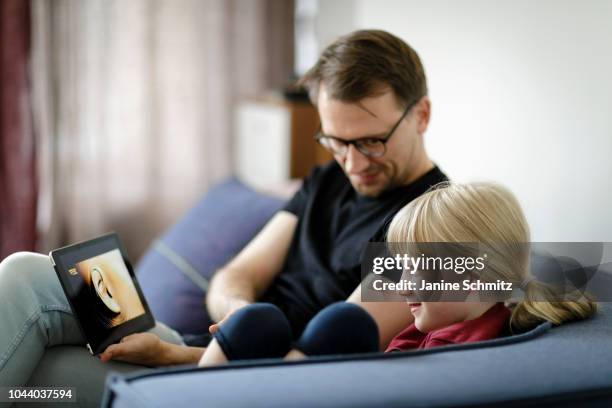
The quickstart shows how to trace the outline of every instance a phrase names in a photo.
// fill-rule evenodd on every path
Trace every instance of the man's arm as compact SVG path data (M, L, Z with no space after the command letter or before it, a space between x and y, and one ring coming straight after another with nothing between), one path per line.
M361 285L359 285L346 301L357 304L362 307L371 315L378 325L380 342L380 350L384 351L393 337L413 322L414 318L410 311L410 308L407 302L394 302L390 301L372 302L363 302L361 299Z
M273 280L280 272L286 257L298 222L298 217L286 211L280 211L270 220L253 240L230 262L216 273L211 281L207 296L206 303L210 317L218 323L239 308L255 301L269 286ZM210 331L216 331L216 325L212 325Z

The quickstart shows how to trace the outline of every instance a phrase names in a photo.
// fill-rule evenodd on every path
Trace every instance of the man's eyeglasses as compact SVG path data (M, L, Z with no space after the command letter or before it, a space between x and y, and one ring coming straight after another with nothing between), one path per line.
M386 144L390 139L402 121L414 105L409 105L403 113L399 120L395 124L387 134L387 135L381 138L371 137L366 137L348 141L332 136L327 136L323 134L319 126L319 130L315 136L316 141L333 154L343 157L347 154L349 145L353 145L359 152L368 157L382 157L386 152Z

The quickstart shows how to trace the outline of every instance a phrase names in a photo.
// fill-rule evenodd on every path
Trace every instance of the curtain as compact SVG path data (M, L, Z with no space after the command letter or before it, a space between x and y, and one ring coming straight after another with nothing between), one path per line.
M11 253L20 250L33 250L36 242L36 224L37 190L35 151L30 94L29 64L30 60L30 3L26 0L2 0L0 4L0 220L0 260Z
M134 260L145 250L149 242L194 203L210 185L230 175L233 167L232 125L233 107L237 101L283 85L291 75L293 63L293 2L281 0L53 0L33 0L35 121L38 138L41 185L38 223L41 239L39 246L44 251L62 244L90 238L110 230L119 232Z

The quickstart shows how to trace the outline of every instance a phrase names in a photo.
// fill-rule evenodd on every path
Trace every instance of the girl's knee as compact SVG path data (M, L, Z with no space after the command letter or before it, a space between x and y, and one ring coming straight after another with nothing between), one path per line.
M280 309L274 305L267 303L255 303L242 308L238 310L228 318L228 319L223 325L226 331L230 330L244 332L245 335L252 335L253 332L264 332L269 333L285 331L289 324L286 317Z
M292 340L292 332L288 321L282 311L272 304L258 303L240 309L233 314L221 325L216 333L215 337L229 360L282 357L289 351Z
M338 302L328 306L320 311L311 321L308 325L317 328L325 326L331 327L336 326L351 330L360 329L372 329L377 331L377 327L375 322L371 316L361 307L355 304L347 302Z
M297 344L297 348L306 354L311 355L344 354L370 352L378 351L379 343L378 327L375 321L364 309L357 305L345 302L338 302L327 307L318 313L307 325Z

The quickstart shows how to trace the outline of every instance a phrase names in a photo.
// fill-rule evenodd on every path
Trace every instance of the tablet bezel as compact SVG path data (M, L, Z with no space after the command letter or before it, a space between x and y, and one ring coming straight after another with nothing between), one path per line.
M97 355L104 351L108 346L119 341L124 337L128 335L149 330L155 326L155 320L136 278L132 265L128 258L127 253L115 231L97 238L67 246L50 252L50 257L57 275L73 312L77 319L81 332L87 343L88 349L92 355ZM96 339L92 337L93 333L86 333L82 320L88 318L85 311L78 311L69 281L69 270L77 263L116 249L119 250L136 290L145 312L144 314L107 330L106 338Z

